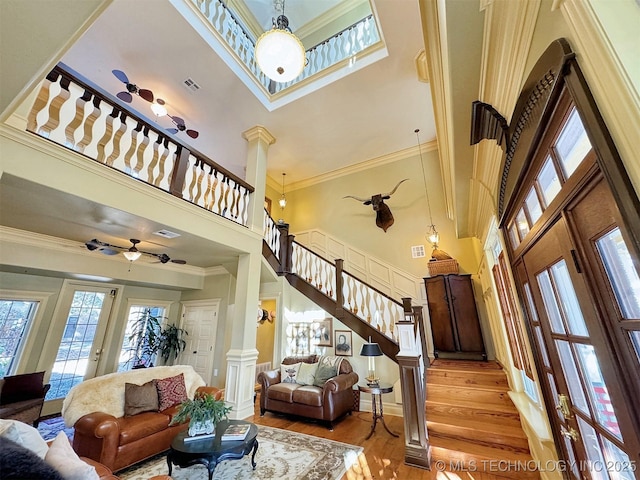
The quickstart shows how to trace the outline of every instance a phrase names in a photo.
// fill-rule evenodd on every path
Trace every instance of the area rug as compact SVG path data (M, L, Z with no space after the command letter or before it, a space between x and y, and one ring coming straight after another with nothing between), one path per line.
M259 426L258 438L259 446L255 460L257 465L254 471L251 466L250 455L238 460L229 460L221 462L215 469L214 480L266 480L270 479L285 480L340 480L350 466L357 461L358 454L363 450L361 447L265 426ZM167 475L168 471L165 455L158 455L143 463L118 472L118 476L123 480L146 480L155 475ZM172 480L204 480L208 478L207 469L201 465L195 465L187 468L173 467Z
M53 440L56 436L59 431L65 431L70 440L72 440L74 431L73 427L67 428L61 416L54 416L41 420L38 425L38 431L45 441Z

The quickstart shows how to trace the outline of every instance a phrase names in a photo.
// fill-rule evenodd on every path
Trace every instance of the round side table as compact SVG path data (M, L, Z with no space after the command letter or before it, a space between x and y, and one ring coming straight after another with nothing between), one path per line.
M380 383L376 385L358 385L359 391L366 393L371 393L372 397L372 409L373 421L370 433L365 439L366 440L370 438L373 434L378 420L380 421L388 433L395 437L399 437L399 435L391 431L386 425L383 415L383 411L382 394L393 392L393 385L385 383Z

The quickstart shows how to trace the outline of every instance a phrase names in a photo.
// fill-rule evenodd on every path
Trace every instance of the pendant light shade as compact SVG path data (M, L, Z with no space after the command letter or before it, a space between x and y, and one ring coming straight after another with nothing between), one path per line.
M306 62L305 49L300 40L290 31L288 18L284 14L284 1L282 7L282 14L273 23L273 28L259 36L255 46L255 54L258 65L263 73L272 80L283 83L289 82L299 76L302 72Z

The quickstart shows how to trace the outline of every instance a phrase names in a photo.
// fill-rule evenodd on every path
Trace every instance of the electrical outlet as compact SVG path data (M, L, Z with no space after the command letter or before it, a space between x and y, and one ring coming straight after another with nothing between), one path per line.
M213 376L218 376L218 369L214 369Z

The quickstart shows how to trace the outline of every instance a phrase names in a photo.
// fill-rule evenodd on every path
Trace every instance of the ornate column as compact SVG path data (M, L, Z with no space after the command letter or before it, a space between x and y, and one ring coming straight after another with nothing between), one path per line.
M262 259L262 242L264 223L264 203L266 184L267 149L276 139L263 127L257 126L243 133L244 138L249 142L246 181L254 186L249 214L248 227L259 236L249 252L240 256L237 269L235 295L231 321L231 347L227 354L227 364L225 390L225 400L233 408L229 415L233 419L242 419L254 414L254 406L253 402L255 382L255 370L258 353L256 349L256 331L257 311L259 303L260 275Z
M242 133L244 138L248 141L246 176L245 180L255 188L252 197L248 219L248 225L251 230L263 234L264 222L264 201L266 190L266 176L268 152L269 146L274 143L276 139L271 135L265 127L258 125Z

